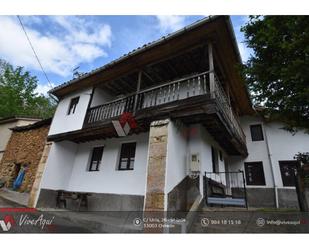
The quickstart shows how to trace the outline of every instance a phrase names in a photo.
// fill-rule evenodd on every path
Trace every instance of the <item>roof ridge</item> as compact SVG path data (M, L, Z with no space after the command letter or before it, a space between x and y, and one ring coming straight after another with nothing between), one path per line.
M137 53L139 53L156 45L160 44L160 42L176 37L178 35L182 34L182 33L195 27L203 24L211 20L213 20L221 16L210 16L212 15L205 17L194 22L188 25L187 25L181 29L175 31L161 37L160 38L150 42L146 43L145 44L134 49L107 63L88 72L82 74L80 77L71 79L59 85L48 91L48 93L52 93L71 84L72 84L88 77L113 65Z

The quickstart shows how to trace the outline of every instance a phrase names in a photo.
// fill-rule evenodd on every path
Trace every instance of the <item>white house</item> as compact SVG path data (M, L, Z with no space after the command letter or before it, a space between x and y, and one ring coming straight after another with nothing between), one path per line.
M299 152L303 152L308 151L309 145L309 136L303 131L299 131L294 135L283 128L285 124L278 122L269 122L263 118L258 113L254 116L247 116L241 117L241 124L246 136L248 151L248 158L232 157L229 158L229 166L231 170L243 170L247 173L252 172L252 174L258 176L250 182L248 178L246 182L248 198L251 205L258 206L298 207L298 203L297 196L294 184L294 171L297 163L293 157ZM257 179L262 175L261 180ZM254 166L254 171L250 169ZM257 133L261 135L254 135Z
M298 152L309 151L309 136L300 132L293 135L281 129L282 124L266 122L252 107L247 90L238 73L236 66L241 60L230 19L224 16L206 18L185 28L135 50L104 66L54 88L51 92L60 100L49 133L48 140L53 142L46 164L37 199L37 207L54 207L65 199L67 208L75 208L79 204L69 198L71 193L87 198L87 210L184 211L190 209L194 203L198 203L205 199L211 204L217 201L225 201L238 205L247 200L249 206L289 207L297 205L295 190L291 173L295 164L292 157ZM137 125L128 131L126 136L119 136L113 122L123 118L123 113L132 115ZM120 128L125 127L123 121Z

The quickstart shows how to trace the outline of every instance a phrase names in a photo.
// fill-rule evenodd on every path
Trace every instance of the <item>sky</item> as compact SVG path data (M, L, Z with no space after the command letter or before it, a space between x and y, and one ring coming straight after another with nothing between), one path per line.
M144 44L150 42L203 18L205 16L178 16L174 15L164 16L141 16L20 16L26 31L48 77L51 83L49 84L40 67L36 59L19 22L17 16L0 16L0 58L5 60L15 66L22 66L32 74L38 78L38 83L37 92L44 94L53 87L69 80L73 78L73 69L79 67L78 72L85 73L103 65ZM243 34L240 29L248 20L248 16L231 16L231 18L242 59L245 63L250 54L250 50L245 46Z

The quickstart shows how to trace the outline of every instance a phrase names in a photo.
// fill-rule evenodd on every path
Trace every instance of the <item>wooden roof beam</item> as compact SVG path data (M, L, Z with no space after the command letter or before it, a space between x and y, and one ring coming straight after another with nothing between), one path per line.
M171 61L167 61L167 64L168 66L173 72L176 76L177 77L179 77L179 73L178 72L173 66L170 62Z

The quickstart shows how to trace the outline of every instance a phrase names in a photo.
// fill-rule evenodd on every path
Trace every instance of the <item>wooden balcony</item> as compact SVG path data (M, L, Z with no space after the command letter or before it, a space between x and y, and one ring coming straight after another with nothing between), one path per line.
M202 123L218 143L231 155L247 155L246 141L245 136L239 123L238 118L234 113L230 104L229 99L225 93L218 79L213 71L209 71L203 73L197 74L146 89L119 99L94 107L88 109L85 119L83 129L92 130L110 126L112 120L118 119L121 114L125 112L129 112L133 113L136 120L140 124L145 128L149 125L151 121L165 118L180 119L184 124ZM212 80L213 84L209 84Z

